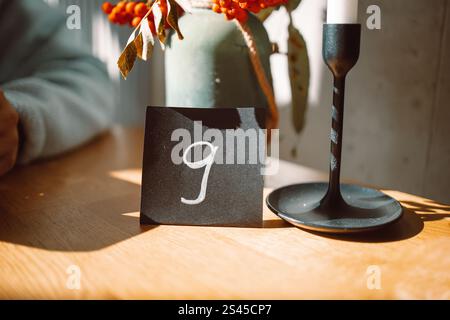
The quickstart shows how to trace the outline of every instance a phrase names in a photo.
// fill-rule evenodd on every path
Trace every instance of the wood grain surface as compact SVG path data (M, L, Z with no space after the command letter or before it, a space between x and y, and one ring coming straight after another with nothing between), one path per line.
M140 179L143 138L143 132L138 129L115 128L111 133L106 134L80 149L60 157L21 168L0 179L0 298L48 299L156 299L210 298L265 299L327 299L332 298L355 299L450 299L450 206L393 190L382 190L402 202L406 212L399 222L375 233L356 236L325 236L297 229L279 219L265 208L263 228L230 228L175 226L139 226ZM282 161L279 175L267 178L267 192L272 188L291 183L326 179L325 174ZM79 271L80 288L72 286Z

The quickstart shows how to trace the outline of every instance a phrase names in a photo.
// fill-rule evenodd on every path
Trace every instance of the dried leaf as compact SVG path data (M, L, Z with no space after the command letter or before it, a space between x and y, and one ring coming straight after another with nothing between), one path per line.
M129 73L132 69L134 65L135 61L137 57L137 50L134 39L130 42L129 42L121 54L118 61L118 66L121 73L124 78L126 79Z
M158 5L153 7L153 11L155 23L157 34L162 48L164 51L165 47L166 34L165 25L165 19L163 19L162 13Z
M295 10L300 4L302 0L288 0L288 1L285 6L288 12L291 12Z
M137 57L141 58L142 60L143 48L143 38L141 33L140 32L136 38L135 38L134 42L136 49L137 53Z
M129 73L132 69L134 65L137 58L138 57L144 60L148 59L151 55L154 44L154 40L148 25L148 17L149 15L155 7L159 8L154 1L150 9L141 21L140 25L133 31L128 40L125 48L121 54L119 58L117 63L122 76L126 79ZM139 28L140 30L136 38L136 33Z
M262 10L257 14L256 15L259 20L263 22L269 17L276 8L272 6Z
M298 30L291 23L288 28L289 33L288 42L288 64L291 88L292 96L292 114L294 127L297 133L300 133L304 127L305 117L307 106L309 83L310 74L309 63L306 44L304 39Z
M152 35L147 23L147 29L144 24L141 26L141 30L135 38L135 32L133 32L129 39L126 47L119 58L118 63L119 68L122 75L125 79L133 67L138 56L143 60L147 60L151 55L153 50L154 42Z
M151 57L153 50L154 43L154 39L148 23L148 18L144 18L142 21L140 29L140 40L138 41L142 41L142 49L140 52L138 49L138 55L142 60L146 61Z
M179 16L178 18L177 4L175 0L169 0L167 1L168 5L168 12L167 21L170 26L176 31L179 39L183 41L184 38L179 28L178 21Z
M173 0L187 13L191 13L192 11L192 6L190 0Z

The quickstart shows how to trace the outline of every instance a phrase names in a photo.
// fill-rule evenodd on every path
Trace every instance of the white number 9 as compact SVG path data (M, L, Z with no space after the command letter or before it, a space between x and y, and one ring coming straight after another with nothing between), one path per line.
M200 192L196 200L188 200L182 197L181 200L182 203L190 205L196 205L201 203L205 200L208 180L209 175L211 167L214 162L215 157L218 147L212 145L211 143L202 141L191 144L186 150L183 155L183 163L192 169L198 169L206 166L202 179ZM205 159L196 162L192 162L188 161L187 157L190 150L197 146L207 146L211 149L211 153Z

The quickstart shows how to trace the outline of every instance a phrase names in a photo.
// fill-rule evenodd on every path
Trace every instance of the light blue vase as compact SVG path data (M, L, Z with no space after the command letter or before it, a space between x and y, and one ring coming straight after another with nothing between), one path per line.
M190 14L186 14L180 19L179 23L185 39L180 41L175 33L171 33L168 40L165 56L166 80L166 105L172 106L212 108L217 107L235 107L242 106L267 107L267 101L260 88L249 57L249 52L240 29L233 21L227 21L223 15L215 13L208 9L196 9ZM247 23L253 34L256 41L262 65L271 84L272 78L270 72L270 56L272 49L267 33L261 21L251 14Z

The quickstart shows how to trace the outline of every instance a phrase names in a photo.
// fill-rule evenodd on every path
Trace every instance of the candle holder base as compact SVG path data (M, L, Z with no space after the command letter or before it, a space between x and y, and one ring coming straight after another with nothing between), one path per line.
M325 196L328 189L328 183L307 183L288 186L275 190L267 197L266 202L270 210L286 221L298 227L305 229L327 233L354 233L365 232L380 228L398 220L402 214L402 207L398 201L377 190L354 185L342 184L341 189L342 198L335 203L330 203Z

